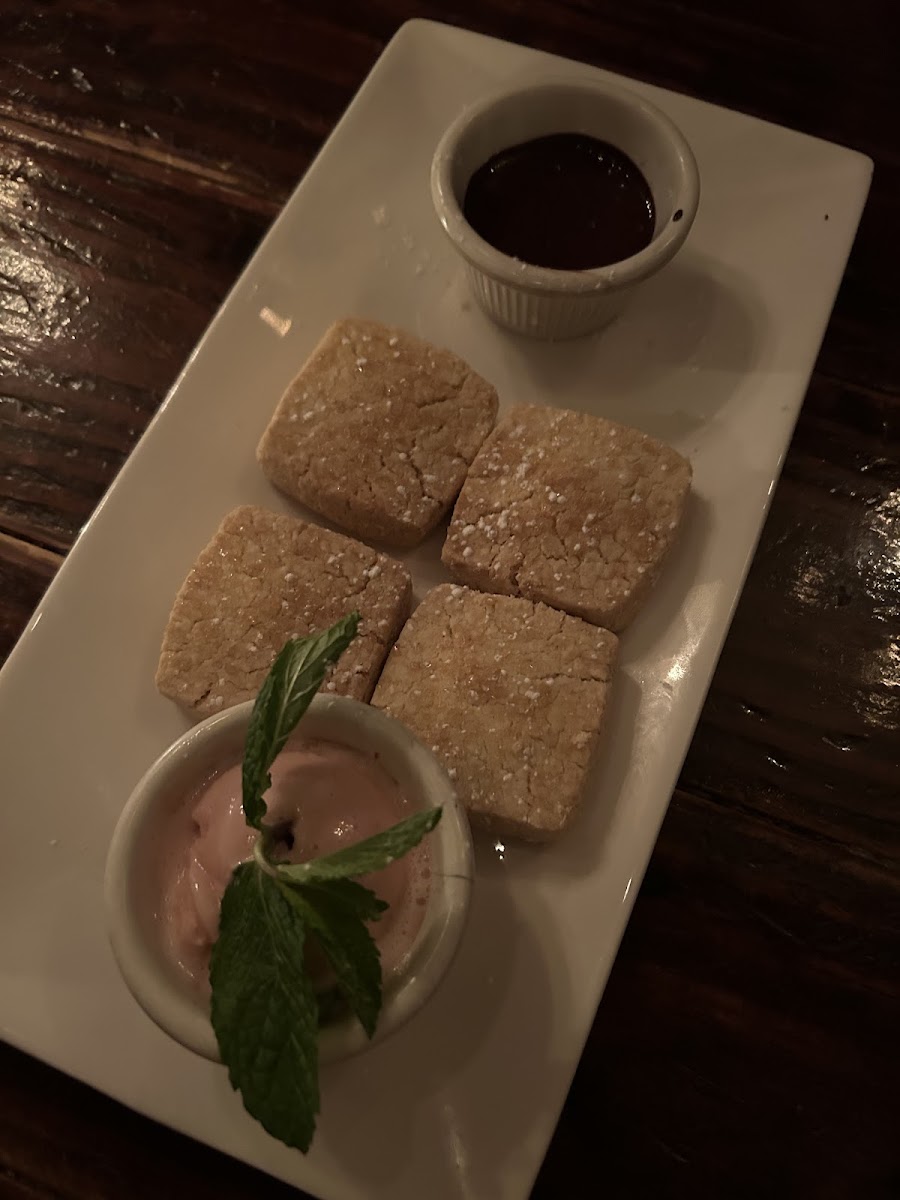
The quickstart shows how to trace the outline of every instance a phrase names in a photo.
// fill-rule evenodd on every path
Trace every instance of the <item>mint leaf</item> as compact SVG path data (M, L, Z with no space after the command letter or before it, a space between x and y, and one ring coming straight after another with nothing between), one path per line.
M305 925L286 895L287 889L251 861L237 867L222 899L218 938L211 952L210 979L212 987L211 1018L222 1058L227 1067L232 1086L241 1092L246 1109L268 1132L286 1144L306 1152L312 1142L319 1105L317 1036L318 1032L317 1002L304 960Z
M242 799L247 823L258 830L267 811L263 796L271 785L270 768L322 683L327 668L339 658L357 633L359 613L352 613L322 633L289 641L279 653L257 696L248 727L242 767Z
M340 894L342 902L347 909L353 911L360 921L367 922L378 920L384 912L388 910L389 905L384 901L372 890L351 879L335 880L335 894ZM283 881L292 888L309 886L309 884L296 885L290 881Z
M436 826L443 810L438 807L416 813L384 831L329 855L298 864L279 864L276 868L279 878L287 883L304 884L316 881L350 878L382 869L405 854Z
M351 880L337 879L298 886L281 885L285 896L294 907L323 950L334 973L339 989L370 1038L374 1035L382 1000L382 987L380 953L364 921L380 914L388 907L372 892Z

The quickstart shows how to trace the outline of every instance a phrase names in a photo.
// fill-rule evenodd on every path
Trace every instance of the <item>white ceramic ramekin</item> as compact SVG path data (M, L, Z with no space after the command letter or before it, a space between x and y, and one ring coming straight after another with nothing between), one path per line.
M680 131L664 113L636 94L605 82L547 80L492 96L463 112L445 133L435 152L431 173L432 198L441 224L465 263L469 279L479 303L496 322L510 330L536 338L561 339L579 336L602 328L621 311L631 291L667 263L683 244L695 217L699 200L699 176L693 153ZM583 271L559 270L528 265L497 250L475 232L463 216L464 193L475 170L499 151L538 137L560 132L579 132L609 142L629 156L645 175L654 199L656 218L654 238L644 250L616 264Z
M158 918L160 894L159 850L162 830L213 771L241 760L252 700L208 719L187 732L152 765L132 793L118 823L107 855L105 901L111 945L125 982L146 1013L179 1043L211 1060L220 1060L207 1003L164 954ZM376 709L350 698L316 696L293 736L332 740L378 756L383 766L417 807L444 807L441 820L429 838L431 889L423 924L401 974L385 979L384 1003L373 1042L389 1035L423 1005L450 966L464 929L473 875L472 843L467 819L447 774L434 756L404 725ZM350 1016L324 1027L320 1034L320 1061L327 1062L353 1054L371 1044L358 1022Z

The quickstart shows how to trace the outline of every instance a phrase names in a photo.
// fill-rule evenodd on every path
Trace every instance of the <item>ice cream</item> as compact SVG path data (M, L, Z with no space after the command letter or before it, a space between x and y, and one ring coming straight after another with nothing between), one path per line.
M257 832L246 825L241 803L241 766L238 762L217 773L193 795L185 798L180 819L172 822L170 840L160 856L162 878L161 901L157 915L167 956L200 988L207 989L210 952L217 935L221 897L235 867L251 855ZM280 829L287 859L295 863L328 854L388 828L414 811L411 802L375 757L334 742L306 740L295 743L276 758L271 771L272 785L266 795L267 823ZM381 955L383 977L399 970L408 956L422 922L429 891L430 869L427 843L422 843L385 869L359 880L390 906L370 928Z

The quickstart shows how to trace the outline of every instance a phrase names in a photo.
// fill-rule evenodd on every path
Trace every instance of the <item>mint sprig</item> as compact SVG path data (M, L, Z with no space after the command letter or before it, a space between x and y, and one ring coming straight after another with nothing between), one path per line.
M359 614L352 613L324 632L310 637L291 639L280 651L256 698L248 729L242 767L242 802L247 824L259 830L267 809L263 797L271 784L270 768L321 685L328 667L336 662L358 631Z
M382 1002L381 956L366 924L380 917L388 906L353 877L381 870L410 850L438 823L440 808L417 813L389 829L328 856L301 865L275 861L276 839L272 826L264 824L271 767L333 664L357 633L359 618L355 612L321 634L288 642L277 657L257 697L249 724L242 767L242 801L247 824L259 831L253 858L237 867L223 895L218 934L210 962L211 1021L232 1085L241 1092L245 1107L274 1137L305 1152L312 1142L319 1105L317 1036L321 1022L336 1010L338 996L349 1006L370 1038L374 1034ZM308 966L307 945L315 942L333 974L319 997Z

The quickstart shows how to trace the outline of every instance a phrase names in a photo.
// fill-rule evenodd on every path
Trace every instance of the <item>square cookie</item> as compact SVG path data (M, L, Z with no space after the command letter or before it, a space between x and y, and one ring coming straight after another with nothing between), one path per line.
M441 558L459 581L495 593L518 595L554 606L617 632L625 628L644 601L676 536L690 488L692 471L689 462L667 445L636 430L586 413L526 405L504 415L474 461L455 508Z
M359 633L334 668L323 689L364 700L369 698L386 654L410 612L411 580L405 566L351 539L300 520L246 505L227 514L209 545L202 551L178 593L165 631L156 679L158 689L199 719L255 697L278 651L292 637L323 630L354 609L361 614Z
M371 703L405 723L445 763L473 823L498 835L544 842L559 834L572 820L579 806L587 773L604 721L618 645L616 635L549 607L518 598L483 594L449 583L431 590L406 624L385 665Z
M498 404L496 390L453 353L438 349L407 333L369 320L347 319L334 323L283 396L257 450L258 461L268 478L282 491L357 536L401 546L417 545L438 523L456 498L469 466L494 423Z

